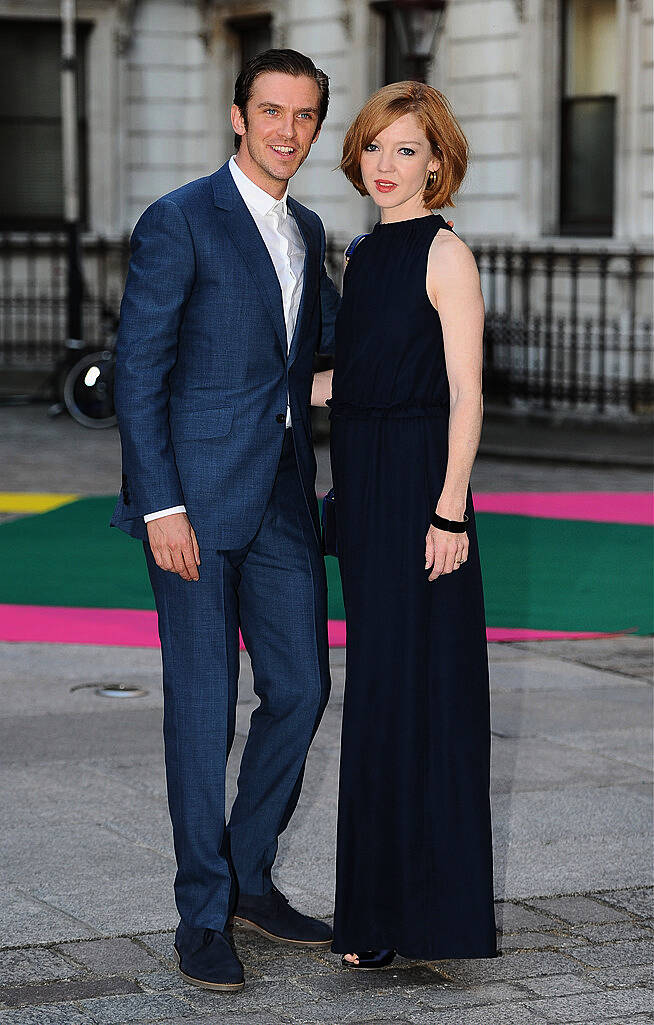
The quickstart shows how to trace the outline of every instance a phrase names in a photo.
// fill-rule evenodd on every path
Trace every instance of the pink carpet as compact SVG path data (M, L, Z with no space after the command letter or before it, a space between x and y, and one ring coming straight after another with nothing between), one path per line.
M155 611L146 610L106 609L10 605L0 605L0 641L15 642L57 643L159 648ZM515 628L487 628L488 641L544 640L549 639L588 639L611 635L603 633L554 631ZM331 647L344 647L346 638L345 621L331 619L328 624L329 642Z
M500 492L494 493L482 492L474 494L474 504L476 512L488 512L528 516L645 525L654 525L654 497L646 492Z

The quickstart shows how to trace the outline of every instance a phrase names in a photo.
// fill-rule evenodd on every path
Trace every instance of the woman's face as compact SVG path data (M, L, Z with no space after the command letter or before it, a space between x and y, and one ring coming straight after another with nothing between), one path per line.
M409 113L400 117L380 133L362 152L360 166L365 187L379 207L391 214L391 219L398 219L418 213L424 208L423 195L428 173L440 167L440 161L433 155L430 144L420 123L414 114Z

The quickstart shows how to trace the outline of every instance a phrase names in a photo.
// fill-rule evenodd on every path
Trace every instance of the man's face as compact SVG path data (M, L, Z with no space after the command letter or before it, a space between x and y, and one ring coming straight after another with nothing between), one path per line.
M319 86L314 80L306 76L295 77L281 72L266 72L256 76L244 119L238 107L232 106L231 117L235 132L243 138L236 158L239 166L254 182L267 191L283 192L289 179L294 175L306 158L313 142L318 138Z

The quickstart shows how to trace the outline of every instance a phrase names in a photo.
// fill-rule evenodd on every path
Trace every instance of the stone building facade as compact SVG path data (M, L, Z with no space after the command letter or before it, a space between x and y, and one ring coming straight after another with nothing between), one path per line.
M448 96L470 142L471 168L452 215L459 233L477 246L516 246L516 279L525 273L524 253L530 251L528 316L548 301L555 321L557 294L572 291L556 279L559 256L565 259L568 279L573 251L582 261L604 253L624 263L593 270L605 283L581 286L580 309L599 301L620 317L624 331L636 315L645 327L651 298L651 262L654 212L653 81L654 0L446 0L441 5L426 79ZM369 93L407 68L390 0L78 0L80 67L80 127L83 146L84 227L88 238L123 239L148 204L164 193L221 165L233 151L229 113L234 79L246 57L268 45L293 47L309 54L331 77L329 117L308 161L292 182L294 196L319 212L337 248L375 221L374 206L355 192L337 168L346 126ZM62 212L57 159L57 41L59 0L0 0L0 82L0 139L12 157L0 171L0 231L54 231ZM493 253L483 274L497 276L502 258L504 305L526 304L524 292L514 295L513 264Z

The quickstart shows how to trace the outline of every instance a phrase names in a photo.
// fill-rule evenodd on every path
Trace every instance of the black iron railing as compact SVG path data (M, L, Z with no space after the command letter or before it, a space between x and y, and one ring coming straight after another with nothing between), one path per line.
M646 415L654 411L654 348L652 334L653 252L645 249L612 250L501 246L484 243L474 246L486 304L485 357L485 393L487 401L521 410L536 409L606 415ZM66 244L64 235L48 234L0 235L0 370L25 367L49 370L56 362L64 347L66 315ZM106 313L118 310L129 254L127 239L86 238L83 245L85 289L83 340L101 346L106 335ZM331 242L327 254L328 267L337 285L341 285L343 244Z
M634 249L617 252L529 247L517 249L483 245L475 248L487 308L485 338L485 391L488 398L514 407L605 414L615 413L646 414L654 411L654 351L652 329L652 253Z

